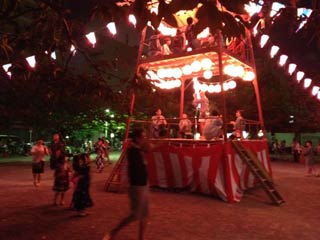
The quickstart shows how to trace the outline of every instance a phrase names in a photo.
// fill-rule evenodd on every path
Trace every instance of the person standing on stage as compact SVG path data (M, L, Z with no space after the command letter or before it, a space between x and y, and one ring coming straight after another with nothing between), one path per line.
M113 240L120 230L129 224L134 221L139 221L139 228L138 239L143 240L146 228L147 220L149 213L149 190L147 181L148 177L147 170L144 157L144 153L149 149L149 145L147 140L145 131L141 128L133 130L131 137L132 141L132 145L128 148L127 152L128 168L129 190L128 194L130 202L131 210L130 214L122 220L119 223L116 227L111 230L110 234L106 234L102 240Z
M152 125L151 130L153 138L165 137L163 136L165 136L167 132L166 128L167 126L167 122L165 118L162 114L162 113L161 109L157 109L156 114L157 115L152 116Z
M243 138L243 132L245 129L245 121L243 117L242 118L241 110L237 110L236 113L236 119L237 120L229 122L233 125L234 130L233 135L232 133L233 138Z
M185 114L182 114L182 117L179 122L179 136L183 138L192 138L192 123L188 118L187 114L183 113Z
M195 93L194 93L193 97L194 97L192 104L196 107L197 111L199 111L199 115L198 120L200 124L199 125L199 131L201 136L203 136L203 132L205 123L205 120L208 114L209 110L209 101L205 94L205 92L200 91L199 94Z

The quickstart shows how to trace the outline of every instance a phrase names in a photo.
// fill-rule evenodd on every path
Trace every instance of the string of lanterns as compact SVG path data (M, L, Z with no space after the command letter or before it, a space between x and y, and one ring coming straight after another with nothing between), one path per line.
M282 68L287 71L290 76L294 77L298 84L302 83L304 89L309 90L312 96L313 96L320 100L320 86L314 85L312 79L304 76L307 75L303 71L299 70L299 68L296 63L290 61L288 56L280 53L281 51L280 47L271 43L270 37L266 34L262 34L260 37L260 48L266 48L268 41L270 46L271 44L270 51L270 58L275 59ZM312 13L312 9L301 8L297 8L297 17L303 18L299 26L295 32L298 32L305 24ZM282 8L286 8L286 6L280 3L274 2L271 8L270 16L272 17L276 16ZM257 32L257 27L259 24L258 22L254 30L254 36L258 36Z
M209 65L213 64L210 59L204 59L200 61L195 61L190 65L186 65L181 69L159 69L155 75L149 71L148 72L149 78L154 85L161 88L169 89L181 86L181 82L179 79L183 74L187 75L202 68L203 70L203 77L206 79L210 79L213 74L209 69ZM313 85L311 78L305 78L305 72L298 70L296 63L289 63L287 71L291 76L295 76L298 83L302 82L305 89L311 89L311 94L320 100L319 86ZM236 66L226 65L223 71L226 74L233 77L240 77L246 81L251 81L255 78L254 72L246 71L240 66ZM200 87L201 90L211 92L221 92L221 87L220 83L201 83L197 80L196 88ZM304 19L296 30L297 33L304 26L312 12L312 9L298 8L297 13L298 17L304 18ZM260 0L257 4L253 2L245 5L245 9L251 17L255 13L260 12L264 2ZM273 17L277 16L282 8L286 8L288 6L274 1L271 8L270 16ZM110 22L105 26L112 35L116 35L117 31L115 22ZM286 54L281 54L279 57L279 65L285 68L289 58ZM85 35L94 48L97 41L96 42L96 37L94 32L91 32ZM275 59L280 49L280 46L273 45L270 50L270 57ZM236 84L234 80L230 81L228 80L222 85L224 90L232 89ZM28 65L32 68L36 68L36 60L34 55L26 58ZM261 48L264 48L270 37L265 34L261 36L260 43ZM10 67L13 65L10 63L1 65L9 77L11 77ZM136 25L136 18L131 13L128 18L129 22L134 26ZM56 59L56 53L51 51L50 55L52 59ZM75 46L71 45L70 51L74 53L76 52ZM163 32L171 30L161 25L161 28L164 28ZM168 78L171 80L165 80L161 78ZM254 28L255 34L258 28ZM171 36L173 33L169 33Z

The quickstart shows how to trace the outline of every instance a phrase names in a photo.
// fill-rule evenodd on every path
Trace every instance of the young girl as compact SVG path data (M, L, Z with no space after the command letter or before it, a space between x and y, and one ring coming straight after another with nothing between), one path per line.
M58 160L59 160L56 166L54 176L54 182L53 191L55 191L53 204L56 205L59 203L60 205L64 205L64 197L65 193L69 188L69 175L71 172L71 170L68 163L68 158L64 156L59 156ZM60 202L59 200L60 197Z
M76 169L78 177L78 180L75 191L73 195L73 205L74 209L78 212L78 216L86 216L85 208L93 206L93 203L89 193L90 183L90 158L88 154L81 154L79 157L79 165Z
M97 142L95 150L96 150L97 155L96 160L96 164L97 170L98 172L102 172L104 168L105 160L105 153L106 147L102 139L99 138L98 142Z

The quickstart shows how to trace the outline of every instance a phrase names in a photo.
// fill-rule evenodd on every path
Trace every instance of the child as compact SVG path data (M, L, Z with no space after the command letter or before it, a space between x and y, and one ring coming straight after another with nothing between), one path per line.
M79 175L78 170L79 172L79 167L80 155L75 155L73 158L72 169L73 167L73 172L72 176L70 180L71 183L72 181L73 187L73 196L70 205L70 209L73 210L74 210L74 194L77 188L77 186L79 179Z
M310 176L314 175L318 177L319 175L316 170L314 164L315 166L314 153L312 147L312 141L310 140L309 139L306 143L305 149L304 147L302 152L305 158L305 162L306 170L307 171L306 176Z
M55 192L53 204L56 205L59 203L60 205L64 205L64 197L65 193L69 188L69 175L71 172L71 170L68 163L68 158L62 155L58 157L58 159L57 164L55 169L54 178L54 182L53 191ZM60 197L60 202L59 200Z
M79 178L77 184L76 189L73 195L73 203L74 209L78 212L78 216L86 216L85 208L93 206L93 203L89 193L90 183L90 158L88 154L81 154L79 157L79 163L78 170L76 170Z

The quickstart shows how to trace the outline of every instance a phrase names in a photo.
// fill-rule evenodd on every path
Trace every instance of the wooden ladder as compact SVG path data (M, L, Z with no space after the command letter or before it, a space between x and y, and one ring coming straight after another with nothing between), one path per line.
M119 159L114 167L111 172L105 184L105 191L110 192L120 192L126 189L128 185L127 170L127 168L126 149L123 149L119 158Z
M240 141L236 140L232 141L231 142L231 143L241 159L247 164L250 170L253 174L259 181L261 184L263 188L274 204L278 205L279 206L283 203L285 202L279 192L275 189L273 181L271 177L260 162L256 155L251 150L247 149L242 145Z

